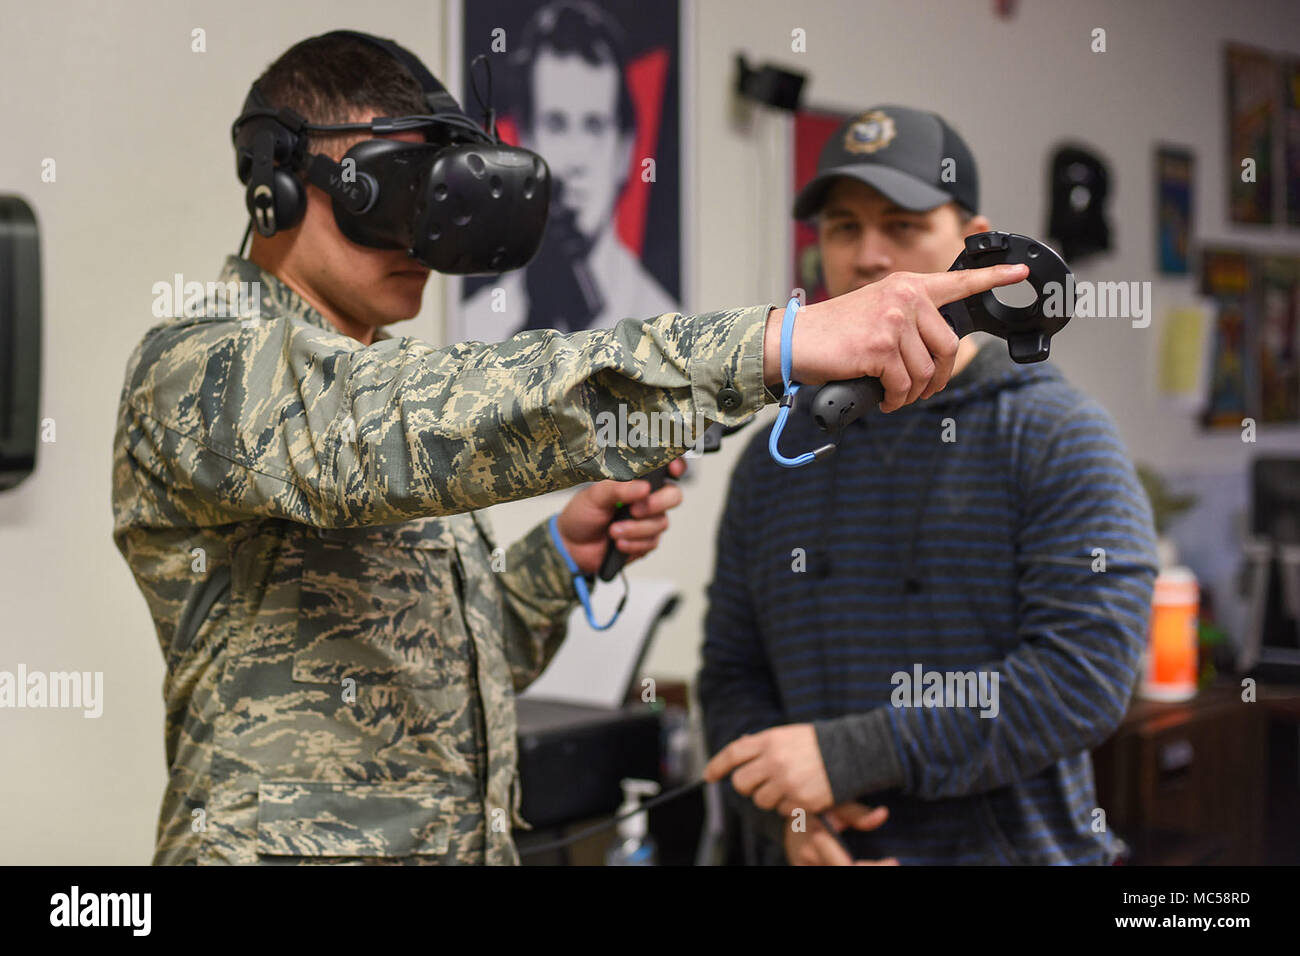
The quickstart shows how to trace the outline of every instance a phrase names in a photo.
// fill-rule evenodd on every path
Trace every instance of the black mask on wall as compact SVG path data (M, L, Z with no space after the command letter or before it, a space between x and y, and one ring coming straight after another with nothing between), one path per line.
M1051 160L1051 208L1048 233L1058 244L1064 257L1073 261L1110 250L1110 229L1105 217L1104 205L1109 189L1109 174L1107 165L1099 156L1080 147L1068 146L1057 150Z

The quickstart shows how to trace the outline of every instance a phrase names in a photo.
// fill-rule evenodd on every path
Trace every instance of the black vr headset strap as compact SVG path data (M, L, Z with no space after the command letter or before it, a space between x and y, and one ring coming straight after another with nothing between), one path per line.
M260 90L259 84L255 82L251 88L239 116L232 125L232 139L238 144L239 134L242 127L251 121L264 118L274 120L287 131L291 138L287 138L282 146L289 155L276 158L287 166L300 157L300 140L308 124L305 118L291 108L275 108L270 105Z
M275 168L274 161L275 134L268 128L262 128L254 133L252 144L252 161L248 186L248 196L251 202L250 214L255 222L260 234L267 236L274 235L279 227L275 210L274 183Z
M445 87L432 75L418 58L404 48L392 41L357 31L340 30L327 33L324 37L346 37L365 42L389 54L406 68L421 86L425 100L433 114L449 111L462 112L460 105Z

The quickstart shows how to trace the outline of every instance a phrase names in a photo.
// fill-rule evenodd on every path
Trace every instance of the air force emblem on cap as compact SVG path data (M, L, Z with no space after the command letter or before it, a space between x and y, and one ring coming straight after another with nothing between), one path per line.
M844 147L847 151L855 153L872 153L885 147L895 138L896 130L893 119L879 109L861 115L851 124L845 134Z

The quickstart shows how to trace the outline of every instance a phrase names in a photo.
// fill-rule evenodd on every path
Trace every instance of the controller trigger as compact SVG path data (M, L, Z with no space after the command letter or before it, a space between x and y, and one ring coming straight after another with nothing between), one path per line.
M1050 355L1050 337L1041 333L1022 334L1008 337L1008 350L1013 361L1019 364L1025 364L1045 361Z

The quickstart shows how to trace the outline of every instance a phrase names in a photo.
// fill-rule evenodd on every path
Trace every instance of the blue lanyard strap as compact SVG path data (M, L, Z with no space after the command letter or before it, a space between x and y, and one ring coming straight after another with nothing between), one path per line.
M548 528L552 541L565 563L573 579L574 586L589 624L594 630L605 630L612 626L622 612L628 598L628 587L626 579L620 571L620 576L623 580L624 591L617 608L609 621L603 624L597 624L591 602L588 578L581 570L566 548L558 531L558 513L549 519Z
M788 302L783 318L780 341L780 365L784 389L775 423L769 437L769 453L777 464L790 468L803 466L834 451L835 443L825 445L811 452L806 452L794 458L788 458L779 452L778 443L790 412L795 406L795 398L802 385L792 381L792 341L795 317L800 307L799 299L793 296Z

